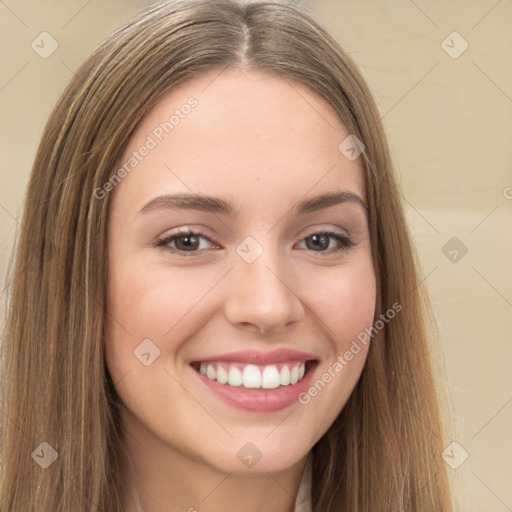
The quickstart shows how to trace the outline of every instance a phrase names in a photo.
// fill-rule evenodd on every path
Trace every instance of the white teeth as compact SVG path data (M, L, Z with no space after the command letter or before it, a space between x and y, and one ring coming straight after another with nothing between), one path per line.
M229 371L229 375L228 382L230 386L240 386L243 384L242 373L238 368L234 366L230 366Z
M210 364L208 364L207 369L207 377L211 379L211 380L215 380L216 378L216 371L214 367Z
M275 389L281 386L294 385L305 376L305 362L295 363L284 363L279 371L277 365L269 365L262 367L252 364L245 365L241 371L241 363L224 363L201 363L199 367L199 373L204 376L212 380L216 380L220 384L226 384L237 387L242 386L249 389Z
M290 382L292 385L298 382L298 365L294 365L290 373Z
M225 370L223 366L219 365L217 367L217 375L216 380L221 384L226 384L228 381L229 376L227 371Z
M243 386L246 388L261 388L261 373L258 367L251 364L245 366L243 373Z
M261 387L264 389L273 389L277 388L280 384L280 374L275 365L265 366L262 376L261 383Z
M280 373L280 384L283 385L289 385L290 383L290 371L288 365L283 365L283 366Z

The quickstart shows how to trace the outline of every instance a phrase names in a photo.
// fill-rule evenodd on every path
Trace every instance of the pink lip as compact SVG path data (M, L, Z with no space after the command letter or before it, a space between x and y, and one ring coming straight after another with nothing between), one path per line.
M312 362L310 366L303 378L295 384L284 386L274 389L248 389L241 386L230 386L227 384L221 384L200 374L190 366L191 370L206 388L221 400L229 405L245 411L256 412L272 412L284 409L296 403L300 394L304 393L310 386L318 362Z
M306 361L316 359L315 356L307 353L289 349L278 349L268 352L261 352L253 350L238 351L194 360L196 362L203 362L205 363L217 361L236 362L242 362L247 364L264 365L268 365L293 361Z

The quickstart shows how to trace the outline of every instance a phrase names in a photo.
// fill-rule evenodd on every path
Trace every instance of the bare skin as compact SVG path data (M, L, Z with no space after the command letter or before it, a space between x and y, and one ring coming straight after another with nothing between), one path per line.
M121 415L126 453L123 460L127 490L125 511L172 511L224 512L235 508L239 512L292 512L308 453L334 421L358 382L369 347L365 346L339 371L333 373L332 366L363 330L373 324L376 287L365 208L353 200L299 215L291 209L298 201L342 190L366 199L360 158L350 162L337 147L349 135L329 105L301 84L263 73L244 70L207 73L167 93L138 128L125 152L123 163L151 137L157 142L113 191L109 229L108 319L106 345L106 362L123 405ZM309 374L312 384L330 371L331 379L307 404L296 402L277 411L246 411L223 401L208 388L190 362L247 349L262 353L277 349L295 349L312 355L316 364ZM236 216L160 205L140 211L157 196L180 193L214 196L234 203ZM159 141L153 131L192 96L198 101ZM262 457L250 467L237 455L250 442ZM156 346L160 354L147 366L133 355L143 340L151 340L144 351L154 357ZM160 246L157 241L187 229L212 239L181 237ZM354 246L344 248L335 237L313 237L325 230L351 239ZM243 258L238 246L250 251L263 250L251 264ZM251 236L258 245L239 245Z

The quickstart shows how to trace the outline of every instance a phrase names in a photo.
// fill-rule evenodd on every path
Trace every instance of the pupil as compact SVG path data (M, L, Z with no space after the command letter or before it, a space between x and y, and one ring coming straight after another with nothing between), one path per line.
M328 248L329 244L329 238L328 236L324 234L320 234L320 235L315 234L308 238L314 242L314 244L310 248L314 250L319 249L317 248L323 249Z
M183 245L185 249L189 248L193 248L196 249L198 238L197 236L191 235L184 235L180 237L178 237L176 242L177 246L179 246L181 240L181 245ZM181 250L183 248L177 247Z

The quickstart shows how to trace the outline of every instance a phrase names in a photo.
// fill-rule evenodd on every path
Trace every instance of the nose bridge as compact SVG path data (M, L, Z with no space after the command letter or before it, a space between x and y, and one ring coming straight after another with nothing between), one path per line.
M258 241L254 237L248 236L235 248L234 268L231 274L231 282L226 305L226 314L230 323L254 324L261 329L267 331L275 330L301 318L303 313L301 299L297 296L290 278L290 266L285 271L286 265L285 256L272 240L272 236L260 236Z

